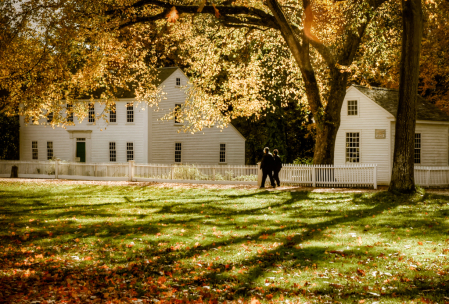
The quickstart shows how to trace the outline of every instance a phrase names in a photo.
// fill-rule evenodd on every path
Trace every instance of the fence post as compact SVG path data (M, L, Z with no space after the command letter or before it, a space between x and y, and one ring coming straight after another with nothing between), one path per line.
M59 171L59 160L61 159L55 159L55 179L58 179Z
M312 186L315 187L316 187L316 175L315 166L312 166Z
M376 191L377 187L377 164L374 165L373 175L373 179L374 179L373 181L374 185L373 183L373 187Z
M172 165L171 168L171 180L173 180L174 176L174 165Z
M215 167L213 167L213 181L217 180L216 179Z
M429 187L430 183L430 173L431 171L429 167L428 169L426 179L426 187Z
M128 173L129 177L129 181L133 181L134 162L135 161L131 160L129 162L129 167L128 171L129 171Z
M257 184L260 188L262 185L262 170L260 168L260 164L262 163L258 162L257 164L258 174L258 180Z

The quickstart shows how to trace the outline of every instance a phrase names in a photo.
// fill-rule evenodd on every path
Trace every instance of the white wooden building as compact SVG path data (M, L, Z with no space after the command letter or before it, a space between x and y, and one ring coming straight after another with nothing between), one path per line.
M112 162L125 162L133 159L136 163L172 163L215 165L219 164L236 165L245 165L245 138L231 125L224 129L210 128L194 134L178 132L182 125L173 121L163 121L157 120L174 109L176 105L185 103L186 95L182 88L188 83L188 77L177 67L160 69L159 80L159 85L166 94L160 103L158 112L154 107L149 107L143 103L136 103L132 106L127 105L135 100L132 95L127 98L121 98L116 103L116 110L115 114L108 113L109 124L103 119L96 120L87 118L78 123L76 116L72 118L75 125L64 128L57 127L53 129L45 119L41 119L38 125L26 124L22 116L20 120L20 160L46 160L52 158L58 158L62 160L99 163ZM103 112L103 106L96 102L92 110L96 114Z
M341 112L341 124L337 134L334 158L334 164L339 165L359 163L364 164L378 164L377 179L379 184L389 184L391 176L394 146L394 139L396 115L399 95L397 90L378 88L370 88L353 85L347 89ZM448 166L448 153L449 117L434 105L419 97L417 107L417 117L415 133L415 164L423 166Z

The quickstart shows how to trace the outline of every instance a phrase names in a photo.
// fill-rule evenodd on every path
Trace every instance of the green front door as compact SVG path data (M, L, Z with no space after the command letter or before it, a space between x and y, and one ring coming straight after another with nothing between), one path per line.
M76 145L76 157L78 157L80 158L80 162L86 162L85 155L86 155L85 148L85 142L77 142Z

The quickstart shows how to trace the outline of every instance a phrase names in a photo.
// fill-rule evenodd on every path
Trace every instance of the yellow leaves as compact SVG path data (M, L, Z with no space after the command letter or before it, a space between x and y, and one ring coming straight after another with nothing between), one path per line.
M175 6L173 6L170 11L166 16L167 20L167 22L175 23L179 17L178 11L177 11Z
M216 18L220 18L221 15L220 14L218 10L215 6L215 4L212 4L213 7L215 12L215 16Z
M205 4L206 4L206 0L202 0L199 7L198 8L197 12L200 13L201 13L204 8Z

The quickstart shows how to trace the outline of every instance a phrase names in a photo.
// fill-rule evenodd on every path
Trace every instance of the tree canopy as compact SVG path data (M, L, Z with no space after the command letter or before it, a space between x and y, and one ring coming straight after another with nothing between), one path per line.
M308 0L298 1L259 0L213 1L113 0L90 1L84 0L31 0L24 2L6 0L1 3L2 39L6 42L0 46L0 87L9 93L4 100L7 113L18 113L27 117L41 117L54 112L53 124L66 124L63 114L67 103L73 103L73 112L81 118L86 116L87 103L74 102L81 98L98 98L107 104L119 97L122 90L134 90L139 100L155 105L161 98L154 82L158 68L170 63L180 66L192 80L192 87L181 113L193 131L212 126L224 126L236 117L261 117L267 109L275 110L275 106L265 92L273 86L264 75L269 74L273 82L288 73L286 89L279 92L285 100L307 104L312 114L316 129L315 163L332 163L334 144L339 125L341 107L347 86L352 82L396 85L394 73L400 50L400 3L394 0L344 1L318 0L312 2ZM426 18L445 18L439 9L446 7L437 0L427 4ZM440 21L437 26L427 23L429 36L444 35L444 24ZM435 54L444 57L442 50Z

